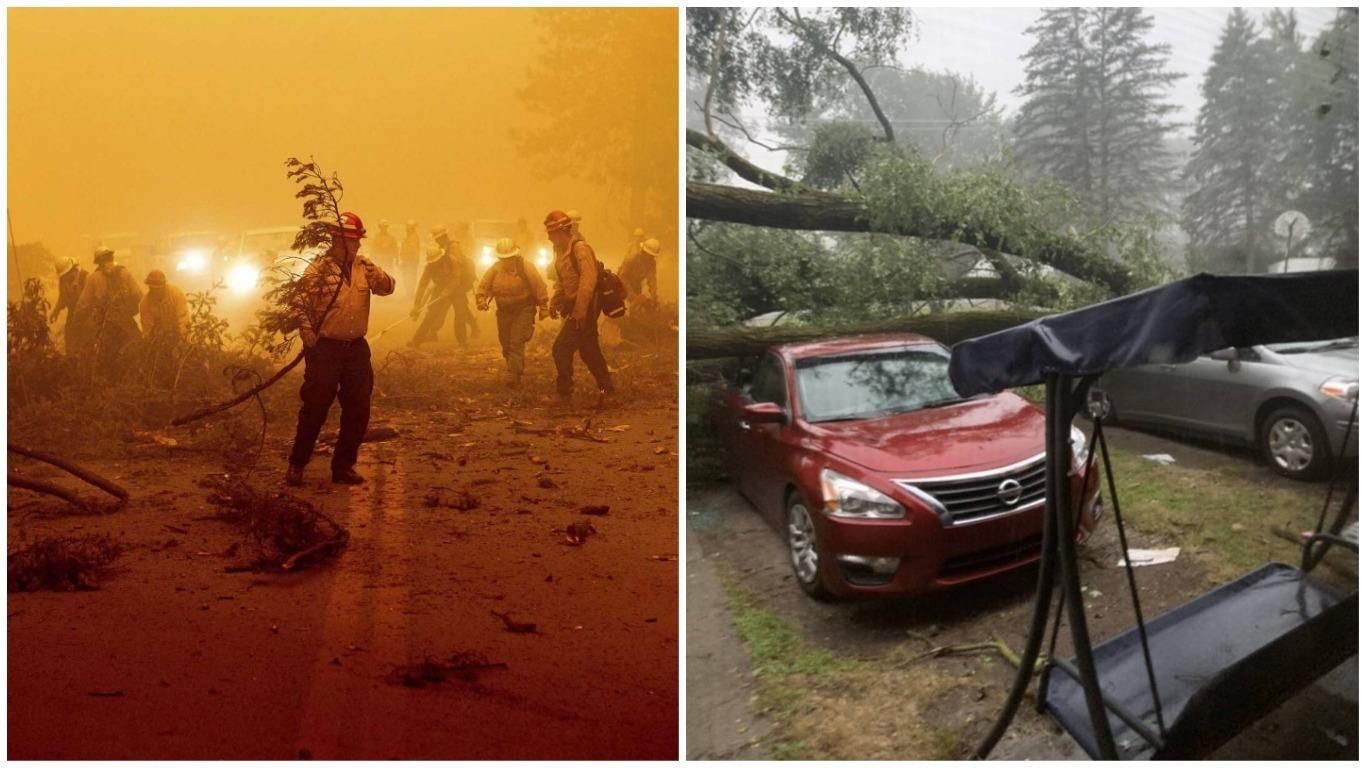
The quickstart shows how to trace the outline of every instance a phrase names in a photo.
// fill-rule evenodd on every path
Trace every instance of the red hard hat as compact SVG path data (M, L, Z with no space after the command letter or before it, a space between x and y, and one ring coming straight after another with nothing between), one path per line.
M341 215L341 228L344 237L351 239L360 239L366 237L366 231L359 216L352 212L343 212Z
M572 225L573 221L565 212L558 210L553 210L545 217L544 224L547 232L551 232L568 228Z

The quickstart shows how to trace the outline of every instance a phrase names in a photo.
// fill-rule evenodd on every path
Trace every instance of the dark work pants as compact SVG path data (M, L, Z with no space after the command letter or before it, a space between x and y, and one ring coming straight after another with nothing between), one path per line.
M598 309L596 304L591 307L582 328L576 327L571 318L566 317L552 347L552 356L557 370L556 389L562 395L570 394L573 389L573 357L576 351L596 381L600 390L612 391L611 377L599 343L597 323Z
M436 340L436 333L444 323L448 313L455 309L454 328L456 341L464 347L467 339L467 324L472 324L471 312L468 306L466 294L460 293L454 296L447 296L433 302L427 307L426 314L412 341L419 344Z
M294 444L289 459L291 466L307 465L334 398L341 404L340 434L333 454L332 469L334 473L351 468L356 462L360 445L368 426L373 379L370 348L363 337L350 342L322 338L306 353L304 381L300 391L302 401Z

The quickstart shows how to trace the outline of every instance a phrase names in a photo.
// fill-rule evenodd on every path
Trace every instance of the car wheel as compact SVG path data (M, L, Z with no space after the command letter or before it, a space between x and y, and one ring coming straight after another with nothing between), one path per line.
M1288 406L1275 410L1266 417L1261 425L1260 444L1265 461L1279 474L1295 479L1312 479L1320 477L1324 474L1331 462L1331 451L1326 434L1318 420L1311 412L1300 406Z
M822 582L820 571L820 549L814 523L810 512L798 493L789 497L787 515L787 542L790 562L799 586L810 596L819 600L828 600L833 597Z

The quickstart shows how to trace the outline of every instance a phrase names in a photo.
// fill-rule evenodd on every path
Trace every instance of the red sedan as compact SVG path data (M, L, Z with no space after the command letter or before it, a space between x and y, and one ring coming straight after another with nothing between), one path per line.
M906 334L838 339L774 347L717 392L711 415L737 487L770 522L784 529L796 580L807 593L818 598L919 594L982 579L1035 562L1040 546L1044 499L1045 425L1042 410L1011 392L962 399L948 377L949 349L929 338ZM1086 455L1085 434L1073 428L1073 499L1085 499L1078 527L1079 539L1090 535L1102 513L1094 460Z

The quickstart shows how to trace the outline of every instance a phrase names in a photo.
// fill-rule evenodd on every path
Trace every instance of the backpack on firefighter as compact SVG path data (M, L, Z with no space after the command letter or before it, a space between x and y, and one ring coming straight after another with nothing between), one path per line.
M623 317L626 313L626 291L625 286L620 277L607 268L605 264L594 255L599 275L596 287L596 294L600 310L608 317L616 319ZM579 242L587 245L586 241L580 238L573 241L570 245L571 251ZM570 259L576 273L578 268L574 260ZM556 268L558 273L558 262Z

